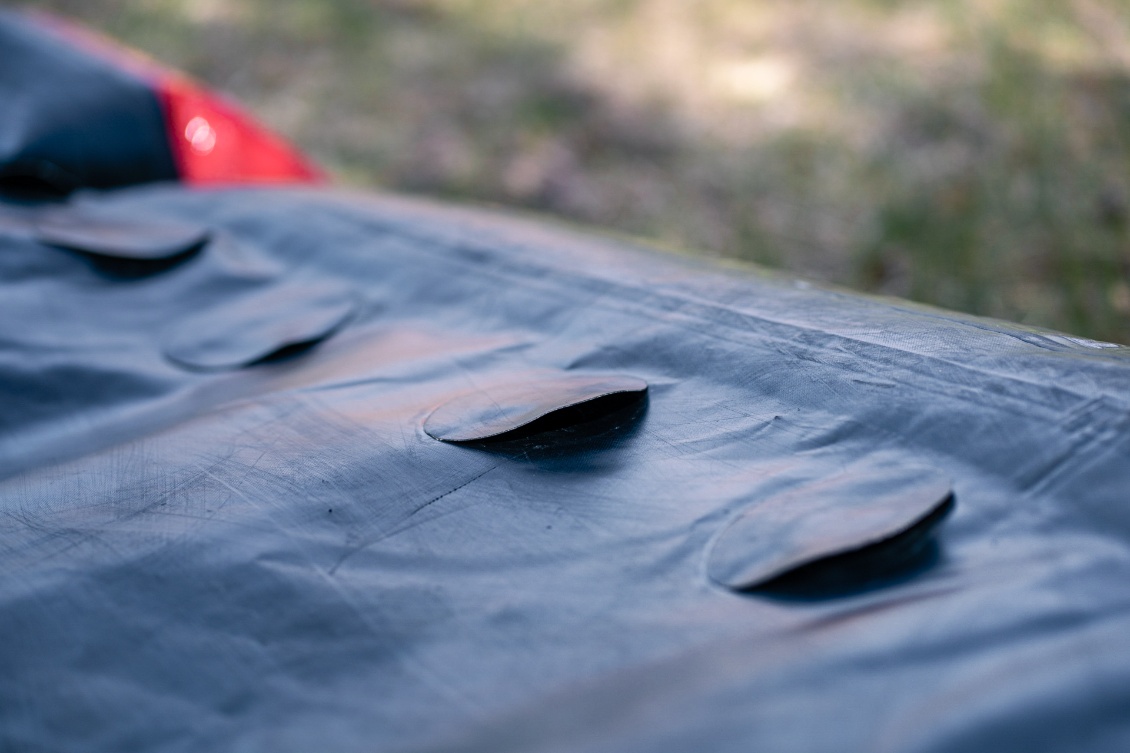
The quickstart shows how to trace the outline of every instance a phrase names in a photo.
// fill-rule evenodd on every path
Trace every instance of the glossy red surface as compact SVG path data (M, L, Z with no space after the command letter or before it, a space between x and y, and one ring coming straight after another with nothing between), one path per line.
M191 184L255 183L315 183L323 181L325 176L313 163L282 138L268 130L235 105L178 74L166 74L155 83L167 124L169 142L181 181Z
M199 185L216 184L268 183L304 184L325 182L326 176L308 157L282 137L267 128L239 106L181 73L166 67L145 55L65 19L37 12L33 17L37 24L87 52L144 81L155 92L165 120L167 138L179 178L186 183Z

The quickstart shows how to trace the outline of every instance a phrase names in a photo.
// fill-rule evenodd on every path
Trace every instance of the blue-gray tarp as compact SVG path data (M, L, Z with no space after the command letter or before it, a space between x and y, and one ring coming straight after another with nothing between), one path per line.
M0 750L11 751L790 751L993 752L1130 751L1130 360L1124 348L698 262L492 212L324 189L199 189L157 182L39 201L12 194L0 203Z

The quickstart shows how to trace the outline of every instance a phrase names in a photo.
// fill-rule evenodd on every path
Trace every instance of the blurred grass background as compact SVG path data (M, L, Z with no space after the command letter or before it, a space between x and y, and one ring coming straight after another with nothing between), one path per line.
M234 97L310 153L344 183L517 206L642 236L701 253L750 260L816 279L1111 341L1130 344L1130 2L1090 0L465 0L25 0L9 4L65 14L136 47Z

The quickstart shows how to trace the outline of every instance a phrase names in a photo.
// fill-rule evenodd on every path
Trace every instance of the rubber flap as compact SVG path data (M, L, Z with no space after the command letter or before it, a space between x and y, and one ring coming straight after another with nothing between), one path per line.
M209 239L209 231L207 227L173 221L145 221L101 216L91 211L74 208L65 208L51 211L37 218L34 229L35 238L41 243L106 258L136 261L166 261L198 251Z
M572 422L591 420L601 412L599 401L606 404L609 412L623 408L619 401L603 401L604 398L620 395L645 395L648 386L645 381L634 376L581 374L551 375L537 374L525 380L496 385L459 396L439 406L425 419L424 429L432 438L449 442L467 442L507 439L515 433L559 412L583 405L594 407L594 411L576 411L562 418L553 428Z
M881 455L867 458L844 471L761 501L732 521L714 543L707 562L710 579L728 588L744 590L755 588L790 573L823 562L834 568L852 568L852 561L842 556L894 541L900 535L913 532L917 541L926 532L917 529L924 521L931 528L944 517L952 498L951 479L934 468L894 456ZM850 580L851 573L833 573L839 580Z
M291 284L271 287L234 300L227 304L186 320L168 333L164 338L163 353L174 363L193 370L213 370L234 369L258 363L312 346L335 334L354 314L358 304L356 298L347 290L333 285Z

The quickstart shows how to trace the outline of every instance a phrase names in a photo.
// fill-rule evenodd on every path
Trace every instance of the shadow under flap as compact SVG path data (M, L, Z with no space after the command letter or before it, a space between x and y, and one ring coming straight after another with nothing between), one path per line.
M931 553L931 533L953 508L951 479L932 467L883 453L852 465L844 471L766 499L730 522L709 550L707 568L710 579L733 590L759 590L797 596L827 595L859 589L874 581L912 573Z
M618 412L643 400L649 385L643 380L632 376L580 374L533 374L523 381L510 381L457 397L439 406L425 420L424 431L437 440L458 443L485 442L496 443L514 441L534 435L563 430L569 427L598 421L602 416Z
M130 275L139 275L163 270L189 258L209 241L210 231L206 227L174 221L144 221L104 216L70 207L51 210L36 219L34 229L35 239L44 244L81 253L90 257L107 271Z
M181 322L164 337L163 352L170 361L190 370L224 370L244 367L297 355L332 336L352 318L358 307L357 298L348 290L329 284L292 284L271 286L254 294L244 295L228 303Z

